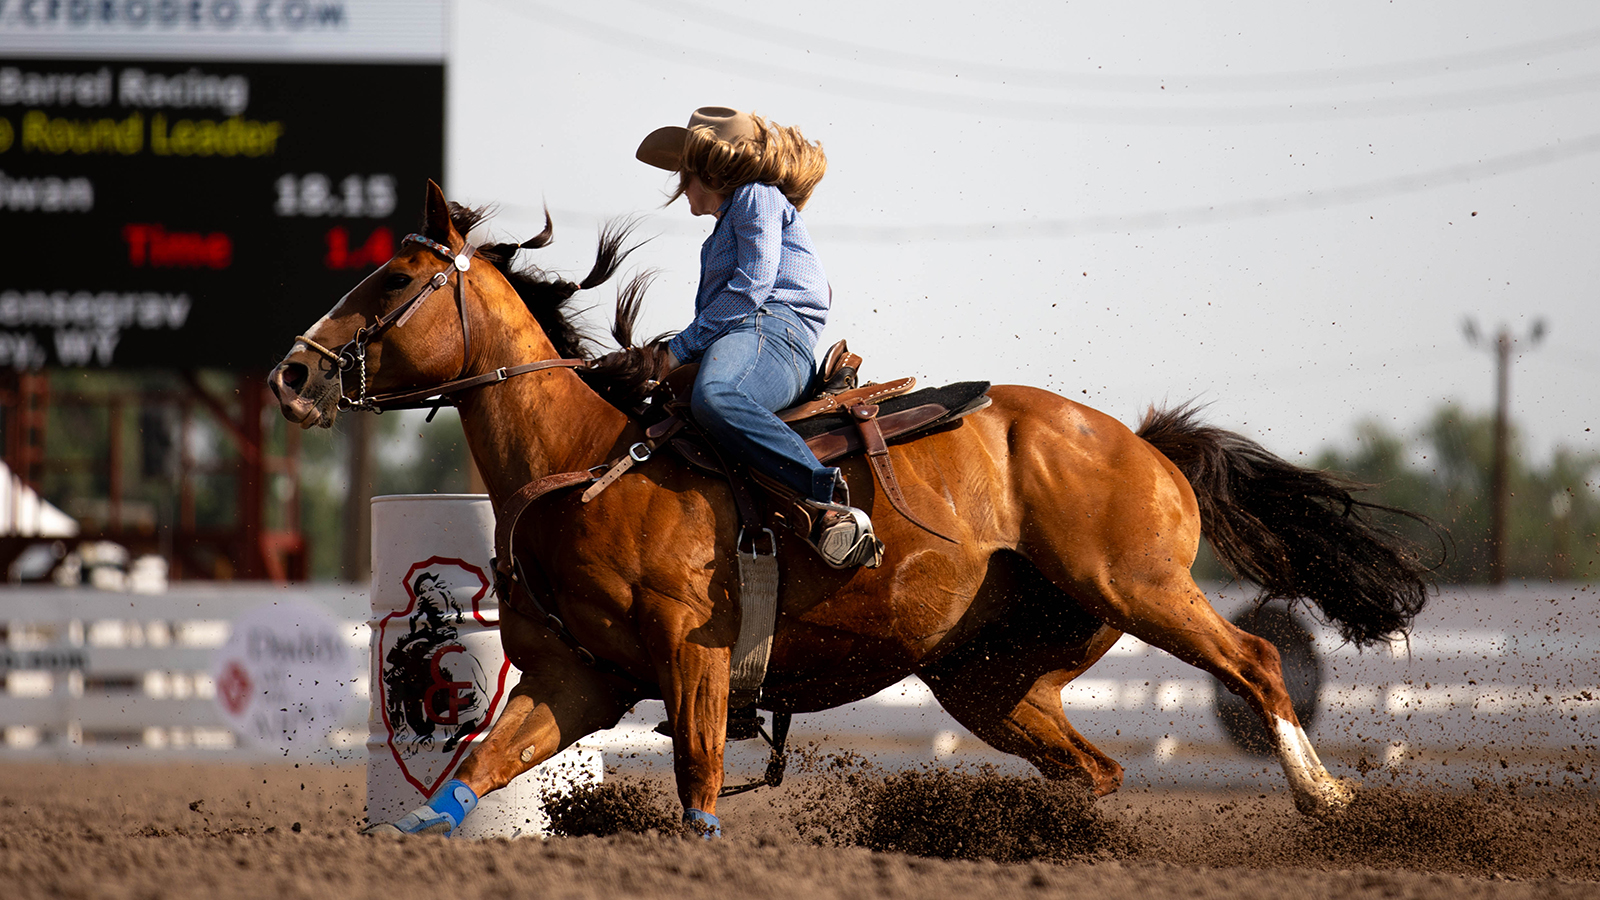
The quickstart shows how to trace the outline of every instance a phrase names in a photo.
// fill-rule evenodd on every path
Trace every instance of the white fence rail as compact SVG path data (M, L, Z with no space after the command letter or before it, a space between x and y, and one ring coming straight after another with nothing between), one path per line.
M1314 626L1322 686L1312 737L1325 752L1384 763L1433 758L1537 756L1593 774L1600 744L1600 589L1585 585L1533 584L1501 589L1446 587L1419 619L1411 643L1358 652ZM304 585L292 586L179 584L162 594L146 595L47 587L0 588L0 728L0 758L142 753L238 756L253 752L237 740L216 706L210 672L216 650L228 640L231 621L248 610L288 599L315 603L329 610L359 657L367 655L369 602L365 585ZM1068 716L1088 739L1161 758L1188 746L1227 747L1214 711L1215 688L1209 677L1127 637L1118 648L1062 695ZM937 747L971 740L914 677L860 703L795 719L796 736L828 737L834 742L886 736ZM363 678L324 752L335 758L361 759L367 732L368 686ZM658 703L644 703L617 728L588 742L616 749L645 749L661 742L648 728L661 717ZM1213 590L1219 610L1235 612L1248 601L1239 590Z
M87 588L15 587L0 589L0 680L1 755L20 755L189 750L200 753L244 750L217 707L211 673L214 656L230 635L231 622L246 611L290 599L318 604L337 620L353 651L364 659L367 654L369 601L365 585L300 585L289 587L258 585L179 584L160 594L114 593ZM366 739L367 697L365 680L358 680L348 711L320 752L360 755Z

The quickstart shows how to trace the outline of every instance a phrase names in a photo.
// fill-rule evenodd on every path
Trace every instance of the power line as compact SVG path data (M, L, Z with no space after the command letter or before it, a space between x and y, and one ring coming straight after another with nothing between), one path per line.
M1120 124L1194 126L1273 124L1437 113L1569 96L1600 90L1600 72L1520 84L1441 92L1426 95L1347 101L1308 99L1245 106L1165 107L1012 99L903 87L820 71L812 71L775 64L770 57L752 60L707 53L698 47L666 45L659 40L586 19L538 2L490 0L505 8L640 54L724 74L737 71L742 77L860 100L980 117L1078 124Z
M1115 73L1088 73L999 64L916 53L880 46L859 43L807 32L683 0L655 0L646 5L657 12L676 7L699 25L770 42L775 35L782 35L784 44L849 62L937 75L958 69L960 76L1010 85L1117 92L1148 92L1155 86L1166 85L1205 91L1250 91L1342 87L1389 82L1394 79L1436 76L1485 69L1583 50L1600 43L1600 27L1520 44L1424 59L1337 68L1272 73L1170 74L1130 75Z
M1015 222L944 226L855 226L840 224L812 227L813 231L834 240L908 240L953 239L976 240L1067 237L1079 235L1202 225L1334 207L1404 195L1467 182L1479 177L1504 175L1600 152L1600 132L1567 141L1470 163L1457 164L1414 175L1395 176L1354 185L1277 196L1124 215L1105 215Z
M1213 224L1369 202L1532 169L1600 152L1600 132L1569 140L1473 162L1448 166L1417 174L1395 176L1354 185L1215 204L1180 207L1140 213L985 223L918 225L860 225L822 220L808 220L809 231L819 240L887 243L938 240L968 241L1046 239ZM543 215L534 207L507 203L503 208L528 218ZM571 215L600 219L605 217L568 210Z

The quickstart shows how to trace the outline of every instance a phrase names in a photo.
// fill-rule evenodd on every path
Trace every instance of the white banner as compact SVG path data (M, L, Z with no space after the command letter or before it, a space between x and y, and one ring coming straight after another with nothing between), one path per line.
M447 0L0 0L0 57L108 58L278 61L286 60L400 62L445 61L448 44Z

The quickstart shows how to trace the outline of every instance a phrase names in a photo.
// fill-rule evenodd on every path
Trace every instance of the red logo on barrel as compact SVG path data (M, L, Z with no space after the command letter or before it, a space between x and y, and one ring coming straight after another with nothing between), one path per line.
M434 557L411 565L402 581L409 600L404 610L389 613L379 624L378 678L373 679L388 736L387 743L407 782L425 796L431 796L454 769L474 739L485 731L498 713L511 663L504 661L496 672L487 672L460 639L464 629L499 624L484 617L479 604L489 591L489 581L482 569L458 558Z

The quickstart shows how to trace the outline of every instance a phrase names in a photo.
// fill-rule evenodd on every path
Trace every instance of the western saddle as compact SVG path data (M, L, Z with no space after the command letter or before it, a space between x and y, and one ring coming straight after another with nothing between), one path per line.
M860 356L850 351L843 339L832 346L824 356L816 393L804 402L776 414L805 440L820 462L827 464L864 451L882 493L902 516L932 534L948 540L955 540L920 519L910 507L896 479L887 445L955 425L958 420L989 405L988 382L965 382L915 392L916 378L906 377L883 383L859 384ZM728 479L740 504L741 525L748 529L759 527L752 509L746 511L740 474L724 462L716 448L694 428L684 429L689 417L688 400L699 366L689 363L672 371L657 389L652 403L667 414L647 428L645 445L650 453L662 445L670 448L692 466ZM792 490L761 474L743 471L769 495L796 511L801 520L795 526L810 529L812 511ZM588 500L605 488L599 481L585 493Z

